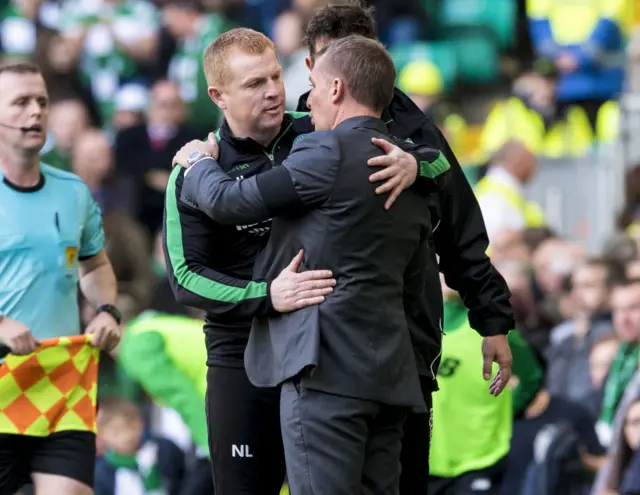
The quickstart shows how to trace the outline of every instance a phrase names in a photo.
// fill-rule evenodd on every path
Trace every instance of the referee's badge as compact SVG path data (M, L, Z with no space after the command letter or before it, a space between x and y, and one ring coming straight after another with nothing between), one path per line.
M65 249L65 255L68 268L73 268L77 259L78 252L78 248L75 246L70 246Z

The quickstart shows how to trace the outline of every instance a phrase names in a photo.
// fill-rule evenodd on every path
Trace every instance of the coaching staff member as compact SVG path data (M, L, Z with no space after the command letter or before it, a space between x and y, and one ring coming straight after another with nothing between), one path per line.
M254 270L254 276L268 279L283 270L298 250L304 249L306 270L322 266L332 271L338 284L322 304L284 315L255 319L244 362L251 382L264 388L282 384L280 412L287 470L292 493L299 495L324 493L351 495L355 493L396 494L398 489L400 453L403 423L410 409L426 410L404 309L405 274L423 238L431 229L426 197L413 190L401 194L389 211L369 180L368 159L380 154L371 138L389 138L381 113L391 100L396 73L391 59L379 42L355 35L332 44L322 51L310 76L313 87L308 103L317 131L302 138L283 165L253 178L238 181L228 178L212 159L202 159L185 174L181 198L221 222L249 222L274 217L270 239ZM423 151L435 155L429 162L433 184L448 172L450 166L437 150Z
M511 355L506 338L507 332L516 326L509 302L510 294L504 280L492 265L486 254L489 242L481 212L473 191L447 141L439 130L406 95L396 88L390 104L385 110L382 117L392 135L441 150L451 164L451 174L443 188L430 198L431 221L434 227L433 235L429 242L430 255L424 257L430 268L425 282L427 312L420 312L418 305L411 308L409 316L410 329L417 321L419 330L431 328L431 334L414 333L414 346L432 349L430 360L419 364L425 401L429 404L432 391L437 390L436 377L439 364L441 341L442 299L435 253L440 256L439 270L444 274L447 286L458 292L469 311L469 321L472 327L485 338L483 344L485 378L493 360L506 367L510 365ZM309 51L307 66L313 67L319 51L330 42L352 35L359 35L376 40L376 26L372 10L354 3L347 5L329 5L316 12L307 25L305 36ZM422 495L427 492L429 465L429 414L411 414L406 423L403 441L401 495ZM300 98L299 111L306 108L307 94Z

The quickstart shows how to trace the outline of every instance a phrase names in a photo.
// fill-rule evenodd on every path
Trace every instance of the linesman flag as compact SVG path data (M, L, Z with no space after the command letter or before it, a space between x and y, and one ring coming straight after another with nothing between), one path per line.
M91 345L92 334L54 338L41 341L35 353L24 356L16 356L9 354L0 366L0 433L17 434L41 437L60 431L87 431L96 432L96 403L99 350Z

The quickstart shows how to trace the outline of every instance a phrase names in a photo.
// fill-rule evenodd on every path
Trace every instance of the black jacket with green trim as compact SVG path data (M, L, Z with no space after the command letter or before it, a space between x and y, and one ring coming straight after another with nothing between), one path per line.
M243 367L243 357L253 317L273 312L269 294L269 284L265 281L252 281L254 261L257 255L266 244L271 227L271 220L245 225L221 225L200 211L180 201L184 174L183 167L175 167L170 177L165 202L163 241L171 287L177 300L182 303L205 311L205 336L208 352L208 364L237 367ZM282 163L289 153L297 137L315 130L307 114L286 113L281 132L267 149L253 140L234 138L225 122L217 133L220 149L219 164L230 177L239 180L269 170L276 163Z

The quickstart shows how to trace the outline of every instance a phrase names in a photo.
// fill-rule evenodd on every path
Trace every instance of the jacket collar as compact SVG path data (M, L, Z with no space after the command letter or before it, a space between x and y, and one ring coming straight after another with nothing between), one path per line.
M244 149L253 149L257 148L261 150L270 149L272 144L279 139L283 134L289 130L294 120L290 114L285 113L283 119L280 131L271 143L266 147L251 138L245 138L235 137L228 125L228 124L225 118L220 127L220 139L223 140L235 148Z
M393 130L392 134L402 137L410 136L426 125L429 121L428 117L417 107L409 97L397 88L394 88L394 96L391 103L387 109L383 112L382 119L388 125L393 123ZM300 96L297 111L308 111L306 105L310 91Z
M368 116L357 116L355 117L351 117L343 121L335 127L335 130L364 128L376 130L385 133L389 133L385 124L380 118Z

